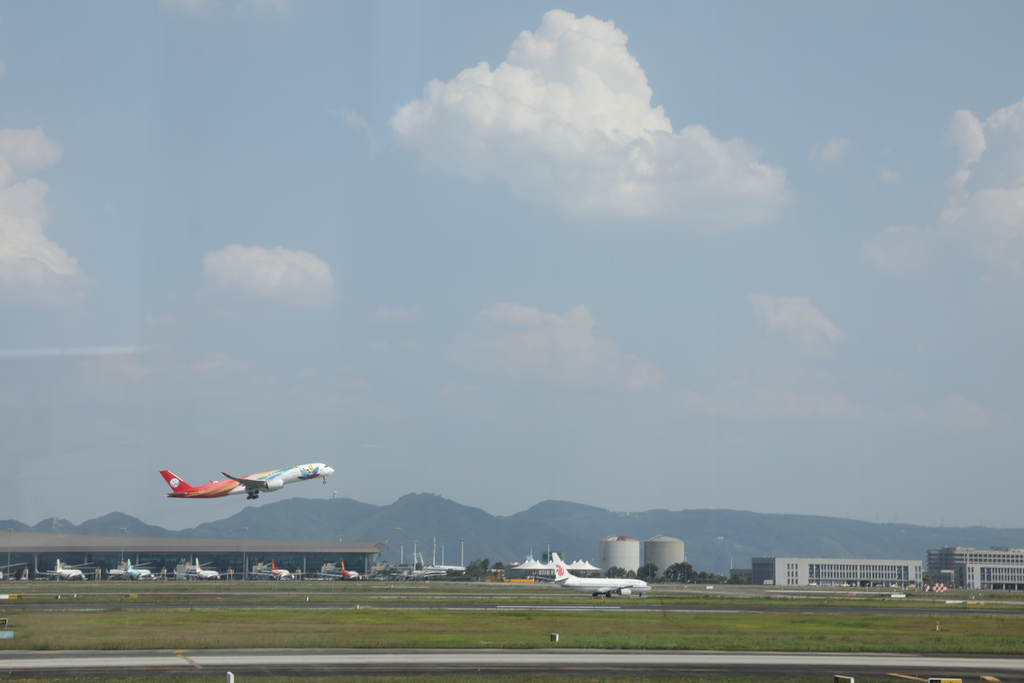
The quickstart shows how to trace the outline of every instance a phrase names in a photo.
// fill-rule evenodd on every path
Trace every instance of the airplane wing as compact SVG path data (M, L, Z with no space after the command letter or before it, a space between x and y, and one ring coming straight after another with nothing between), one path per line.
M269 491L269 487L267 482L260 480L250 479L235 477L225 472L222 472L223 475L245 486L246 491Z

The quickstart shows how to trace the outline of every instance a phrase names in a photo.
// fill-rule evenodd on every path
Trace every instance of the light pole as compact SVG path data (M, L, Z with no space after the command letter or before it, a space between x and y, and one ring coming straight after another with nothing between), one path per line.
M126 528L120 528L121 536L122 536L121 549L121 565L124 565L123 549L124 545L124 535L125 537Z
M461 548L461 556L460 565L465 568L464 555L464 543L465 539L464 538L460 538Z
M403 550L401 541L400 540L400 536L401 528L396 527L395 530L396 534L396 538L399 539L400 549L400 551ZM400 556L400 567L402 563L402 558Z
M398 566L404 566L404 542L400 542L400 565Z
M418 540L413 541L414 545L413 564L414 569L416 568L417 560L417 546Z
M243 581L247 579L248 569L247 561L246 548L247 535L248 527L243 527L243 577Z
M445 545L443 541L442 544L442 566L444 566L445 565L444 550Z
M8 561L6 569L7 573L7 577L9 580L11 569L11 538L13 530L12 528L7 528L9 540L8 545Z
M550 548L551 542L549 539L547 542L547 555L546 562L550 563L551 561L551 552Z

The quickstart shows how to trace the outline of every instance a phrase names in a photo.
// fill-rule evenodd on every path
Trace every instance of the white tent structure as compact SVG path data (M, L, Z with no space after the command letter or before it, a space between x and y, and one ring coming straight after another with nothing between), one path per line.
M573 573L579 575L587 573L597 574L601 572L601 569L584 560L576 560L576 561L568 565L568 569Z

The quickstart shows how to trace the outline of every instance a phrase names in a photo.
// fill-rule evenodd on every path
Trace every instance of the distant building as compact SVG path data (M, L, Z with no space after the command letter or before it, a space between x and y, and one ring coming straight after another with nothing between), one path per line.
M100 576L107 579L110 569L120 568L122 560L130 560L134 566L146 566L158 577L164 568L168 577L174 577L174 568L183 562L198 559L203 568L225 573L231 570L235 579L245 576L245 566L274 560L278 567L286 568L294 573L313 574L324 564L345 562L347 568L365 574L372 570L374 559L386 549L385 543L255 539L250 538L237 539L74 535L28 532L13 532L7 540L10 545L12 564L25 563L33 576L45 576L58 560L69 566L89 565L82 570L92 578L100 571Z
M947 583L952 580L953 587L980 590L1024 590L1024 548L993 547L988 550L978 550L972 547L944 547L937 550L927 550L928 573L933 583Z
M532 557L522 563L513 563L508 566L505 571L505 577L511 579L518 579L539 577L554 578L554 566L536 561Z
M505 569L505 577L509 579L538 578L555 579L555 568L553 563L542 563L532 559L519 563L512 563ZM577 560L566 566L572 574L579 577L595 576L602 570L583 560Z
M729 573L729 578L732 579L737 578L752 582L753 578L753 570L750 568L730 568Z
M816 585L823 586L856 586L860 587L881 586L917 586L922 582L922 561L916 560L872 559L802 558L754 557L752 561L751 575L753 585L802 586Z
M662 578L666 569L674 564L685 562L685 549L684 542L678 539L662 535L658 535L644 542L644 564L653 562L658 569L656 576Z
M635 571L639 569L640 563L640 545L638 540L630 537L622 536L610 536L599 541L599 564L606 571L612 567L617 567L629 571Z

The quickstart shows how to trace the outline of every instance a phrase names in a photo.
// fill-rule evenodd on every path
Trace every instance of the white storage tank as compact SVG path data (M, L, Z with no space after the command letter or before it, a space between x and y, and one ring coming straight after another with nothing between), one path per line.
M638 540L630 537L617 535L602 539L599 543L599 565L605 573L612 567L617 567L627 570L638 571L640 564L640 545Z
M644 542L644 564L652 562L658 567L657 577L662 578L666 569L671 565L685 561L684 541L663 535L658 535Z

